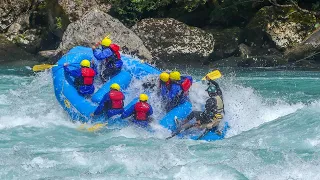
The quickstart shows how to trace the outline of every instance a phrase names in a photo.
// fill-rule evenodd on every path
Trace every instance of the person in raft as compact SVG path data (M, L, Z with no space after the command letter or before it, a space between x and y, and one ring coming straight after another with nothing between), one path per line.
M107 118L109 118L113 116L118 114L122 114L124 110L124 103L123 101L125 98L124 94L120 91L120 87L119 84L115 83L113 83L110 87L110 91L104 95L104 96L100 102L99 105L93 114L90 115L92 116L97 115L103 113L101 112L105 112L107 114Z
M111 77L112 77L118 74L121 70L123 63L119 52L120 48L117 44L112 44L112 40L107 37L105 37L101 42L92 47L94 56L98 61L102 61L102 64L100 73L101 79L105 82Z
M188 100L188 93L190 88L192 84L192 77L190 76L181 76L179 71L174 71L169 74L169 78L170 82L167 86L168 88L167 98L166 111L168 112L177 106L184 103Z
M90 61L85 59L86 60L82 60L80 64L81 68L76 69L74 70L70 70L68 66L69 65L68 63L64 63L64 69L65 73L75 78L74 82L74 86L75 86L80 95L84 96L92 94L94 92L95 88L93 84L94 80L94 76L96 75L96 70L93 68L91 68L91 64Z
M222 92L217 82L213 81L214 80L209 80L207 91L210 98L206 101L205 108L204 112L198 111L194 111L184 120L179 123L175 117L175 121L179 131L180 131L184 129L188 129L195 126L204 129L210 130L218 126L222 119L224 114L224 105L223 101ZM189 124L188 122L192 120L193 118L197 119L195 124ZM220 130L216 130L217 134L221 135L221 131Z
M141 127L148 127L149 123L150 122L152 121L150 116L153 114L153 110L151 105L147 103L148 99L148 96L145 94L140 94L139 101L124 112L121 117L123 119L128 117L132 115L134 115L134 120L133 118L132 122Z
M170 85L169 77L169 73L167 72L163 72L159 75L159 79L154 77L151 78L151 80L147 80L149 81L142 84L142 85L145 90L151 89L149 90L154 90L155 87L158 88L158 92L162 99L165 100L166 100L168 93L169 83ZM159 86L156 85L159 84Z
M159 85L160 92L160 96L165 100L168 95L169 89L170 84L169 77L170 76L168 72L163 72L159 75L160 83L160 87Z

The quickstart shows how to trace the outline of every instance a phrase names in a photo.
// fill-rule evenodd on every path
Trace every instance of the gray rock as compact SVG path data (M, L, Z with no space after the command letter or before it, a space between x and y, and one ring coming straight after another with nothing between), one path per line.
M110 35L110 38L124 50L126 50L126 53L131 53L147 59L152 59L151 53L147 49L143 44L142 40L134 33L129 29L124 26L120 21L101 11L97 9L92 9L80 19L70 24L67 28L63 36L62 41L59 47L59 51L66 51L75 46L80 45L87 46L91 46L102 40L105 36Z
M69 18L70 22L73 22L79 19L85 14L94 8L100 9L100 10L104 12L108 12L111 7L110 5L102 4L104 3L99 3L95 0L84 0L86 1L78 0L58 0L59 5L60 5Z
M9 40L13 41L13 42L26 51L30 53L36 54L38 51L40 47L41 41L41 34L40 30L34 29L29 29L24 32L20 34L9 36L7 36Z
M20 31L22 26L18 23L13 23L9 28L7 32L9 34L16 34L20 32L18 31Z
M318 28L314 33L307 38L303 42L291 49L289 49L285 52L285 56L290 60L288 61L294 61L302 59L310 59L315 57L315 56L319 57L320 51L320 28Z
M169 60L177 60L184 61L188 60L192 61L197 60L197 61L204 60L213 52L214 46L214 39L212 35L198 28L188 26L185 24L171 18L157 19L151 18L149 19L144 19L136 24L132 29L144 42L147 48L151 51L153 56L158 58L162 61Z
M19 16L21 14L25 12L29 9L31 5L31 1L29 0L1 0L0 3L0 32L5 32L16 20Z
M211 65L215 67L217 66L234 67L277 67L287 65L287 60L280 56L272 55L270 56L258 56L245 58L241 57L231 57L217 61L213 62Z
M26 52L22 49L13 43L7 40L4 36L0 34L0 64L6 64L18 61L36 61L37 59L35 56Z
M210 56L210 61L213 61L218 60L232 56L237 52L239 43L240 43L240 38L241 30L238 26L233 28L221 29L211 29L207 31L213 35L215 42L214 47L214 51Z
M63 55L64 54L60 51L54 50L47 50L45 51L40 51L39 50L38 55L44 59L42 60L52 64L56 63Z
M267 40L271 41L275 44L277 48L281 50L285 50L295 46L295 45L300 43L309 35L314 31L317 20L315 16L309 13L302 12L294 7L277 7L270 6L266 7L262 7L259 11L246 27L245 39L246 39L248 44L260 46L266 46Z
M57 55L58 53L58 51L54 50L48 50L44 51L39 51L38 54L43 57L46 58L51 58Z
M26 29L30 28L30 13L26 12L26 13L21 14L16 21L16 23L20 24L21 28L20 30L23 31L28 30Z
M250 47L244 44L240 44L239 47L239 53L240 57L244 58L248 58L251 54L251 50Z

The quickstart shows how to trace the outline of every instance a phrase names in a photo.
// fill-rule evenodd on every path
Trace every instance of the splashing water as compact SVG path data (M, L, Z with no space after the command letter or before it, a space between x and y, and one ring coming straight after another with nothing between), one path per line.
M160 179L320 179L318 172L319 167L320 127L319 115L320 99L319 87L317 83L320 73L314 72L291 72L255 70L251 71L236 71L218 80L223 91L226 113L226 119L231 127L225 140L212 142L172 139L168 141L163 139L168 136L168 132L159 127L156 122L152 125L157 132L152 133L133 127L129 127L118 130L111 129L95 133L90 133L77 130L78 124L71 123L67 115L56 101L53 91L51 72L45 72L34 75L30 74L28 68L2 68L0 74L0 179ZM205 91L206 85L201 83L195 83L190 92L190 97L194 110L201 110L205 101L208 97ZM126 103L143 92L142 83L148 81L147 77L144 81L134 79L126 98ZM155 110L155 116L158 121L164 114L163 107L155 92L149 92L150 102ZM199 79L201 74L205 74L206 69L188 69L190 74Z

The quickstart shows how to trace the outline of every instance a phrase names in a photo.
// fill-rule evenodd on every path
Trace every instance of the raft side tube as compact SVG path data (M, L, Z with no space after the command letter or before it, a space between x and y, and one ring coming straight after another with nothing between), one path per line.
M100 88L92 97L92 101L98 103L100 102L106 93L110 91L110 86L114 83L115 83L119 84L122 90L127 88L129 85L131 81L131 76L129 72L122 70L120 73L113 77Z
M174 119L174 118L176 115L178 119L186 119L186 118L192 111L192 106L191 102L187 101L185 103L181 104L173 109L169 112L159 121L160 125L161 125L166 128L172 131L172 132L176 130L177 128Z
M58 66L52 68L53 81L55 94L58 101L64 109L70 116L73 121L90 122L88 121L97 122L104 122L107 120L102 116L96 116L93 118L89 115L94 112L98 105L85 98L79 94L73 85L73 78L69 77L69 75L65 75L63 67L63 63L75 64L73 63L79 64L84 59L91 61L95 59L93 55L92 49L86 47L78 46L73 48L58 61ZM109 85L105 84L102 89L97 91L98 94L93 94L92 97L96 97L96 102L100 102L105 93L109 91L109 87L113 82L117 82L122 88L126 88L129 84L131 80L130 73L123 71L122 70L119 74L110 80ZM69 66L71 70L78 68L77 66Z
M82 52L82 48L86 50L88 49L80 47L81 51L76 47L71 50L58 61L59 66L53 67L52 69L54 88L55 94L58 101L61 105L68 113L71 116L72 120L78 120L82 122L88 122L89 118L91 113L95 110L96 106L87 100L82 96L78 94L77 90L73 86L73 85L68 82L63 68L63 64L66 63L72 64L75 63L80 63L84 59L92 59L92 55L87 51ZM74 69L77 67L70 66L70 69Z
M123 56L121 57L124 63L124 66L125 70L129 71L132 76L138 79L140 79L146 76L151 74L158 75L161 73L161 70L158 69L147 63L142 63L141 60L133 59L129 57L125 56Z

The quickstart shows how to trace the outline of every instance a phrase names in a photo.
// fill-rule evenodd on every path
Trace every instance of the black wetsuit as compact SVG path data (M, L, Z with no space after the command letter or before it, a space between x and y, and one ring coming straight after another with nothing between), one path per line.
M193 111L187 116L186 121L187 122L188 122L194 118L197 120L200 120L201 124L209 123L214 116L216 112L215 110L217 105L216 104L216 99L214 98L209 98L206 102L205 106L205 110L203 112L201 111Z
M217 101L215 97L216 96L220 96L222 100L222 92L217 82L213 81L214 80L209 80L208 85L210 86L214 85L216 88L216 93L212 93L212 94L209 99L208 98L205 105L205 109L202 113L202 111L192 111L187 117L182 124L184 124L188 122L194 118L197 120L199 120L201 124L203 124L210 123L211 121L214 117L216 113L218 113L217 105Z

